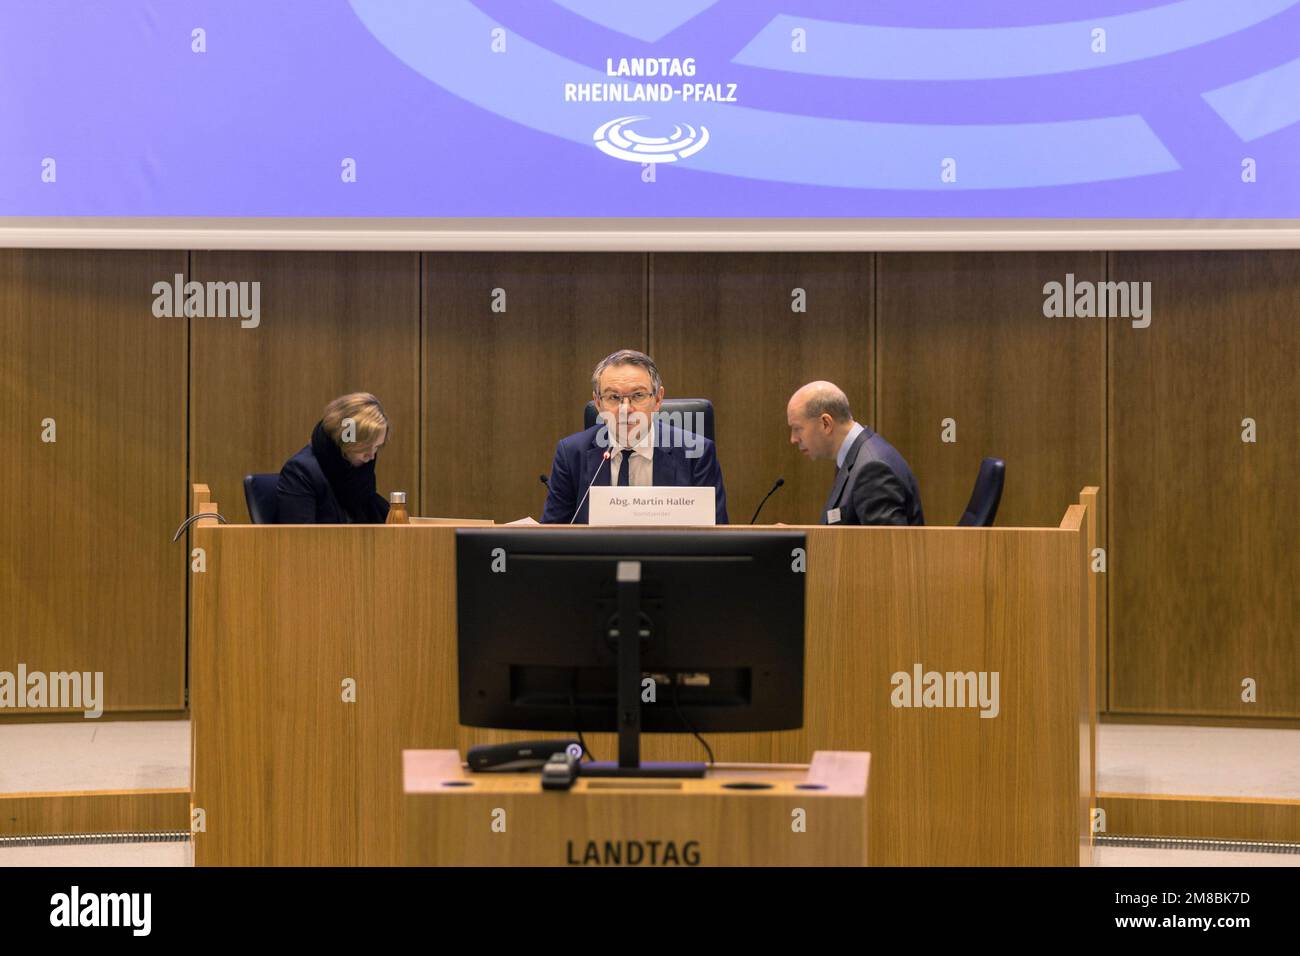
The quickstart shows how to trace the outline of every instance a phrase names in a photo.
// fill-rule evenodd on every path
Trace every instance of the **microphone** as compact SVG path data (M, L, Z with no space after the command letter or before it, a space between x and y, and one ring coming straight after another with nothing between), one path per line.
M759 513L767 501L784 483L784 477L779 477L767 494L762 500L756 509L750 523L751 525L755 523Z
M541 483L545 485L549 489L549 481L546 475L538 475L539 479Z
M590 491L600 474L601 469L606 461L610 461L611 455L610 450L606 450L603 454L601 462L597 469L582 498L575 509L575 513L568 524L572 525L576 519L577 514L580 510L583 503L585 503Z

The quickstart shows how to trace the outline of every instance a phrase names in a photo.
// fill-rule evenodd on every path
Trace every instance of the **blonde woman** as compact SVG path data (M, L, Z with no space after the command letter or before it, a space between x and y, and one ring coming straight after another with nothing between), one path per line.
M313 431L310 443L287 461L281 470L277 490L278 524L341 523L384 523L389 509L388 502L376 492L375 464L377 454L389 438L389 424L379 400L370 393L358 392L341 396L330 402Z

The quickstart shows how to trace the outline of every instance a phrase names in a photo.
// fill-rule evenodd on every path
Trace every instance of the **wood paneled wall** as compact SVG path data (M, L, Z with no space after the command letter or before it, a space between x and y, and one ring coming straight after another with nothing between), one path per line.
M1041 527L1050 524L1084 484L1104 485L1105 331L1100 318L1045 318L1043 286L1073 273L1078 280L1101 281L1105 263L1101 253L1064 253L880 255L878 282L877 428L906 458L917 476L927 524L955 525L964 511L984 456L1007 460L1004 492L997 517L997 525ZM943 420L954 420L956 441L943 441Z
M1151 325L1143 330L1117 319L1110 324L1110 462L1112 563L1110 707L1121 712L1255 717L1300 715L1300 252L1239 252L1235 253L1125 253L1112 256L1112 278L1151 283ZM1243 700L1243 680L1255 680L1255 701ZM1243 441L1247 417L1255 421L1255 441Z
M185 252L0 250L0 476L0 670L15 674L23 663L29 672L102 672L105 709L179 709L184 706L186 557L183 546L169 540L186 513L185 428L187 328L184 320L154 317L152 285L185 271ZM53 419L53 442L43 441L44 420Z
M834 475L829 465L805 461L788 442L784 404L800 383L826 377L846 388L858 418L876 427L913 465L929 524L954 524L969 496L981 456L1000 455L1009 463L998 525L1051 525L1084 484L1101 486L1099 532L1116 590L1101 643L1112 713L1300 717L1297 579L1300 253L1084 253L928 254L552 254L192 252L160 252L5 251L0 257L0 386L9 402L0 432L16 452L3 459L0 669L104 669L111 710L176 709L184 704L186 554L168 536L185 513L186 480L209 483L224 515L243 520L242 475L277 469L306 442L325 402L347 390L375 391L394 421L393 440L379 457L379 491L407 489L415 514L509 519L540 514L555 440L580 428L592 364L617 347L647 348L661 366L669 395L712 398L732 521L744 523L777 475L787 484L764 508L764 522L814 520ZM1153 325L1042 316L1045 282L1104 278L1153 282ZM180 273L197 280L261 282L260 326L244 330L236 318L155 319L151 284ZM40 443L40 419L58 420L58 444ZM1257 420L1258 441L1240 442L1242 418ZM957 443L941 441L941 419L956 419ZM1240 701L1245 677L1257 680L1257 703ZM794 289L803 289L807 311L792 310Z

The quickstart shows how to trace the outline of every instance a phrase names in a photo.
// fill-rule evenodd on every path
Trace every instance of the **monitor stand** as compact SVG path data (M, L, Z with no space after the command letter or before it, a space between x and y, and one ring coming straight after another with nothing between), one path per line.
M641 661L640 630L641 608L640 595L641 563L637 561L618 561L616 575L618 597L617 712L619 754L617 762L589 762L580 765L579 775L587 777L682 778L703 778L707 766L701 762L641 762L639 756L641 717Z

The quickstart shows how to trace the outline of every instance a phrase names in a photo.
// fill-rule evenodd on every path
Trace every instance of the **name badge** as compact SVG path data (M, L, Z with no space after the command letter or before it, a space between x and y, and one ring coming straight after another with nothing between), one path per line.
M827 524L833 524L840 523L841 519L841 511L838 507L827 511Z
M621 487L615 486L592 486L589 497L589 525L594 526L683 526L714 525L716 521L716 489L712 487L642 486Z

